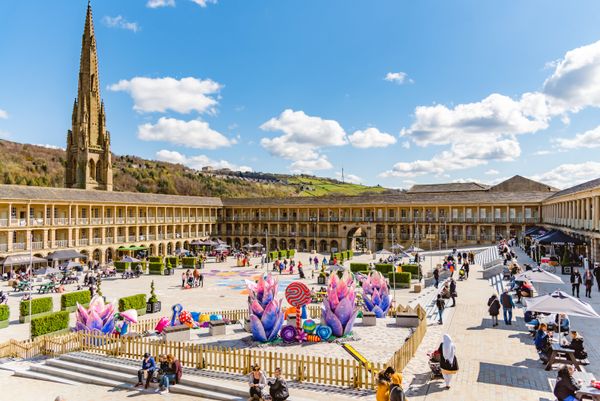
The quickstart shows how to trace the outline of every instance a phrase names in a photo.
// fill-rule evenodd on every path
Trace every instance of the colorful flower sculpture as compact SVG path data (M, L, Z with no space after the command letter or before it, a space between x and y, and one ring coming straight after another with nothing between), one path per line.
M322 315L322 319L332 330L333 335L337 337L341 337L351 333L358 311L355 305L356 296L353 278L346 272L345 272L341 279L336 274L332 274L329 283L327 290L327 297L323 300Z
M88 309L77 303L76 325L74 330L79 331L85 331L96 332L96 334L112 334L115 328L115 307L113 303L105 304L103 298L96 296L91 300Z
M269 274L266 278L261 277L256 283L251 281L246 280L246 284L250 293L249 298L250 326L254 340L262 342L268 342L276 339L284 319L284 313L282 307L282 300L275 299L278 291L278 280Z
M375 313L377 318L382 318L386 316L390 306L390 301L389 290L385 279L380 272L374 271L362 282L363 296L363 300L365 305L369 311Z

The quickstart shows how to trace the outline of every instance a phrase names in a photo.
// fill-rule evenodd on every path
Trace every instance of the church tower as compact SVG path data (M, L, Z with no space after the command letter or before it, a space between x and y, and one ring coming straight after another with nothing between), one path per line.
M100 96L100 89L98 73L98 62L92 15L91 5L88 1L87 13L82 41L82 47L80 59L80 70L78 80L78 93L74 103L72 117L72 129L67 132L67 158L65 180L65 186L69 188L92 189L112 191L112 167L110 147L110 134L106 129L105 113L104 104Z

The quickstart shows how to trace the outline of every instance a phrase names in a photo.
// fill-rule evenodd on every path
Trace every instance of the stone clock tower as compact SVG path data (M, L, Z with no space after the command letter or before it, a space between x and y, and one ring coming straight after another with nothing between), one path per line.
M80 59L80 70L78 80L78 93L74 103L72 117L72 129L67 132L67 157L65 177L65 186L69 188L92 189L112 191L112 167L110 147L110 133L106 130L105 112L104 105L101 99L98 72L98 62L91 7L88 2L87 12L82 42L82 47Z

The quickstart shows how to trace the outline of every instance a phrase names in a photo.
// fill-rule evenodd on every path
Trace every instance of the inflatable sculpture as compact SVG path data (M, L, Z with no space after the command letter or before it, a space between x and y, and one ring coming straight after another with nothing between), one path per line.
M356 296L353 278L345 271L341 279L335 274L331 275L327 290L327 298L323 300L322 313L322 320L331 328L333 336L341 337L351 333L358 311L355 305Z
M366 307L369 311L375 313L377 318L382 318L386 316L390 306L390 299L388 286L386 281L380 272L374 271L362 282L363 296L363 300Z
M94 332L97 334L112 334L115 329L115 307L113 303L105 304L103 299L96 295L91 301L87 309L81 305L77 304L76 322L75 331L87 331Z
M282 300L275 299L278 291L278 281L269 274L266 278L261 277L256 283L251 281L246 280L246 284L249 291L249 311L250 327L254 340L262 342L267 342L275 340L283 323L284 317L284 313L282 307Z
M115 322L115 331L118 335L123 336L127 333L131 324L137 323L137 311L134 309L130 309L122 312L116 313L114 318Z

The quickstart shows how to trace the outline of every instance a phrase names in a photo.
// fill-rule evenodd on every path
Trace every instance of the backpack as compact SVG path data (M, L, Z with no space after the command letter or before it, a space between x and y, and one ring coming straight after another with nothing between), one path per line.
M401 386L395 386L391 388L389 396L389 400L392 401L405 401L406 399L405 394Z

